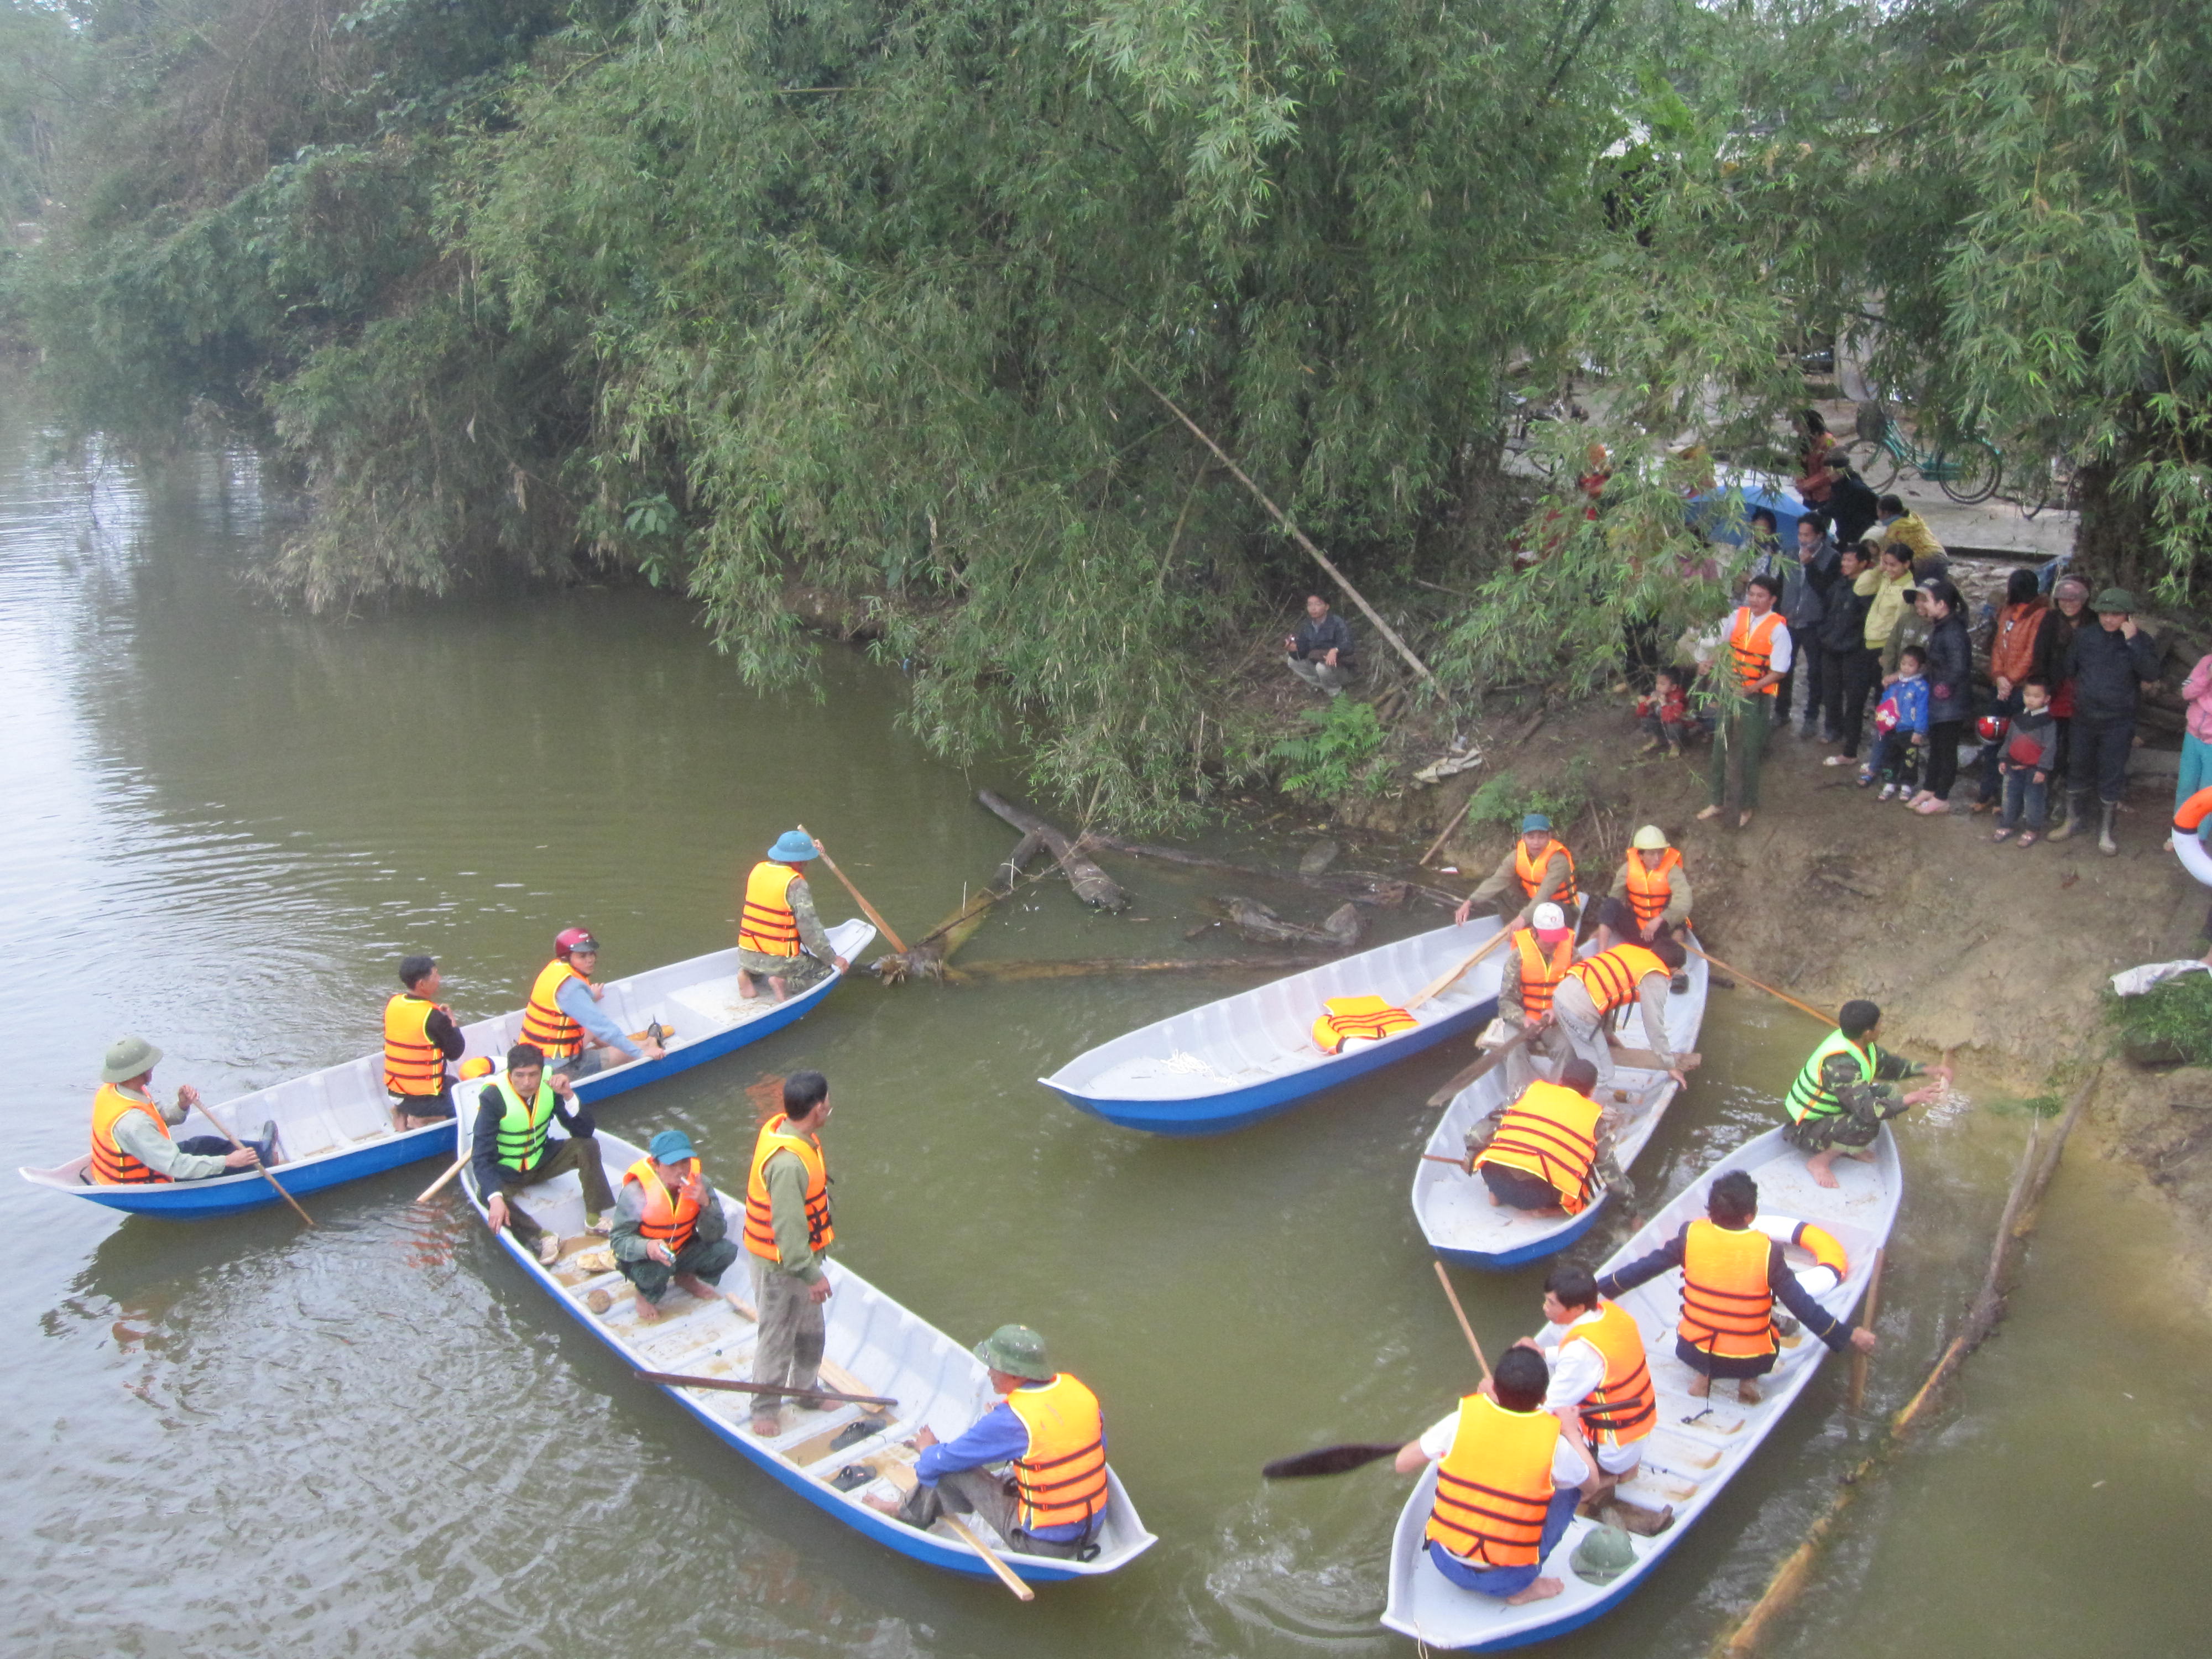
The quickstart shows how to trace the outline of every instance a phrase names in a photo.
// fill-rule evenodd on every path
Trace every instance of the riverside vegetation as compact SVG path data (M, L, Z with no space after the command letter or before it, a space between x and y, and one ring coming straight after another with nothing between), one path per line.
M1145 389L1173 394L1397 618L1454 702L1529 679L1585 690L1611 670L1628 618L1674 625L1718 609L1718 585L1680 579L1680 496L1715 454L1779 464L1806 338L1857 335L1929 432L1981 430L2016 457L2078 462L2087 563L2185 601L2208 548L2212 105L2190 93L2212 40L2204 0L1911 0L1900 5L1672 0L0 0L0 193L42 236L12 238L0 283L0 327L30 347L76 428L155 453L197 423L259 444L306 488L313 512L264 573L273 591L320 609L523 578L637 577L688 592L750 684L803 685L810 649L786 596L799 582L870 610L884 653L915 665L909 719L942 754L1018 744L1040 786L1097 817L1142 825L1190 811L1268 746L1237 714L1224 665L1277 626L1312 569ZM1586 364L1602 366L1590 423L1538 428L1554 477L1572 479L1591 441L1612 453L1601 520L1498 466L1514 398L1544 398ZM1547 560L1516 574L1506 550L1522 523Z

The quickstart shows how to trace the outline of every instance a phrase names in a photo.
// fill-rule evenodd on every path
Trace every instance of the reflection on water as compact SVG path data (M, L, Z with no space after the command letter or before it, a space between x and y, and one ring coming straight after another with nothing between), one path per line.
M632 1650L902 1656L1395 1654L1378 1626L1388 1534L1405 1486L1384 1468L1268 1488L1260 1463L1322 1443L1413 1435L1474 1379L1407 1206L1429 1089L1466 1058L1449 1048L1235 1137L1185 1145L1116 1131L1067 1110L1033 1082L1084 1047L1228 988L1157 977L842 989L819 1013L738 1057L610 1106L611 1127L684 1127L728 1184L750 1146L750 1082L809 1064L834 1079L841 1249L855 1267L962 1341L1012 1318L1036 1324L1106 1401L1116 1464L1162 1545L1115 1579L1048 1589L1033 1607L892 1557L762 1479L645 1389L514 1273L453 1196L412 1206L434 1164L317 1196L312 1232L280 1209L197 1226L125 1220L13 1183L0 1189L16 1268L0 1285L5 1422L0 1625L9 1653L470 1655ZM16 1034L3 1115L19 1162L54 1163L80 1149L100 1048L126 1029L163 1046L162 1085L194 1081L216 1100L369 1048L398 954L434 951L465 1017L514 1006L557 927L588 922L613 975L726 944L735 880L776 830L805 820L897 926L918 933L988 875L1012 836L971 803L974 785L898 732L896 674L833 654L823 702L745 695L678 600L597 592L319 621L264 608L236 580L263 527L250 465L204 456L163 475L39 465L33 434L0 424L0 749L10 763L0 848ZM1863 1502L1784 1642L1796 1654L2179 1652L2201 1473L2203 1339L2161 1301L2142 1210L2069 1168L2018 1308L1926 1449ZM1941 1351L1978 1269L2026 1120L1978 1112L1907 1131L1911 1187L1885 1284L1882 1355L1863 1413L1844 1409L1841 1366L1816 1382L1753 1468L1627 1607L1552 1651L1701 1654ZM1815 1029L1747 991L1715 996L1702 1071L1635 1171L1647 1208L1768 1122ZM1046 882L994 917L970 949L1004 957L1175 954L1215 880L1135 866L1129 915L1092 917ZM1542 1269L1458 1281L1486 1343L1502 1344L1535 1319ZM1636 1224L1624 1212L1591 1245L1607 1249Z

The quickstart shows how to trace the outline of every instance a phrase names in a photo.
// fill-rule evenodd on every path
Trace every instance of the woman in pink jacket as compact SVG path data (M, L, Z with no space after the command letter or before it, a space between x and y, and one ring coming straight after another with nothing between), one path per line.
M2212 784L2212 653L2199 659L2185 682L2181 693L2186 712L2186 729L2177 788L2177 809L2199 789Z

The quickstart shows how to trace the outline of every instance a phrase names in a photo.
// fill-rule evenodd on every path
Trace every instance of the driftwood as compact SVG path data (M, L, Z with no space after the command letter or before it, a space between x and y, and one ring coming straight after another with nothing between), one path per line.
M1364 928L1364 919L1351 902L1340 906L1317 928L1283 921L1271 908L1242 896L1221 895L1216 902L1224 908L1230 921L1244 938L1257 943L1321 945L1347 951L1355 946Z
M1025 835L998 868L989 884L970 895L960 907L906 952L889 954L878 959L870 968L887 984L902 982L908 977L942 977L950 957L974 934L995 902L1010 896L1029 865L1043 846L1042 837L1034 833Z
M997 981L1139 973L1242 973L1279 974L1285 970L1316 966L1338 959L1334 953L1288 953L1261 957L1178 958L1139 960L1098 959L974 963L945 971L945 980L952 985L979 981Z
M1128 903L1128 896L1121 888L1082 852L1079 842L1025 809L1017 806L988 790L981 790L976 797L981 805L1016 829L1039 838L1068 878L1079 898L1097 908L1119 911Z
M1300 885L1350 898L1356 902L1387 908L1401 908L1408 896L1418 896L1443 908L1456 908L1460 897L1439 890L1370 872L1335 872L1311 876L1291 872L1262 869L1184 850L1133 842L1088 831L1080 839L1080 845L1194 868L1218 870L1257 880Z

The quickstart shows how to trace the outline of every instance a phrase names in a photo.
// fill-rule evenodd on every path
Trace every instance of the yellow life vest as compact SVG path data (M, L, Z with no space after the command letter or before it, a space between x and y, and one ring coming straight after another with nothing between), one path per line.
M1648 1369L1642 1334L1633 1316L1618 1304L1601 1297L1597 1319L1577 1326L1567 1340L1587 1340L1606 1362L1603 1382L1581 1402L1580 1413L1586 1431L1592 1439L1613 1447L1635 1443L1652 1432L1656 1422L1656 1392Z
M1327 1012L1314 1022L1311 1031L1313 1042L1325 1054L1340 1054L1347 1039L1375 1039L1415 1028L1419 1023L1411 1014L1376 996L1328 998L1324 1001Z
M763 860L749 874L740 916L738 947L776 957L795 957L799 953L800 936L796 915L787 899L787 890L793 881L799 878L799 872L789 865Z
M679 1253L690 1242L702 1203L694 1194L687 1180L672 1195L661 1180L651 1158L641 1158L625 1171L625 1183L636 1182L641 1188L643 1212L639 1227L641 1237L663 1243L672 1252ZM696 1176L702 1167L700 1159L695 1157L686 1162L687 1175Z
M1522 1010L1531 1024L1549 1012L1556 988L1572 963L1575 946L1572 929L1565 932L1547 957L1542 943L1533 929L1524 928L1516 932L1515 941L1520 965L1520 990Z
M1598 1103L1567 1086L1537 1079L1505 1109L1492 1139L1474 1161L1476 1170L1493 1164L1531 1172L1552 1186L1559 1195L1560 1206L1571 1215L1581 1212L1595 1192L1595 1129L1602 1109Z
M1688 1224L1682 1268L1684 1285L1678 1334L1688 1346L1719 1358L1755 1358L1777 1352L1772 1324L1772 1295L1768 1281L1773 1241L1754 1228L1726 1229L1703 1217Z
M1524 838L1515 841L1515 872L1527 898L1534 899L1540 890L1550 863L1554 857L1564 859L1566 866L1565 881L1553 899L1571 912L1577 899L1575 867L1571 854L1563 842L1555 836L1549 840L1540 860L1530 857Z
M820 1146L805 1135L787 1133L787 1115L779 1112L762 1126L748 1179L743 1237L746 1249L770 1262L781 1262L781 1252L775 1237L771 1201L763 1173L769 1157L786 1150L797 1156L806 1170L805 1218L808 1224L810 1249L818 1253L835 1240L825 1163Z
M1581 981L1589 996L1593 1006L1601 1016L1635 1001L1641 980L1655 974L1668 977L1668 969L1657 956L1639 944L1626 941L1572 965L1564 977Z
M447 1087L444 1055L427 1033L427 1022L431 1013L450 1011L407 991L389 999L384 1015L385 1087L390 1094L414 1097L437 1097Z
M564 959L556 957L541 970L533 985L525 1012L521 1030L521 1041L537 1046L550 1061L569 1058L581 1051L585 1034L583 1027L559 1007L556 994L569 978L579 980L587 986L592 982Z
M1089 1521L1107 1508L1109 1495L1103 1415L1095 1395L1073 1376L1063 1372L1042 1387L1016 1389L1006 1402L1029 1430L1029 1447L1011 1463L1019 1508L1018 1525L1027 1532Z
M1628 854L1625 868L1626 890L1637 923L1645 927L1662 915L1672 896L1671 872L1684 867L1680 850L1671 848L1665 849L1656 869L1647 868L1641 854L1633 850Z
M92 1116L91 1146L91 1172L96 1184L142 1184L169 1182L172 1177L156 1171L122 1150L114 1139L114 1128L125 1112L143 1112L166 1139L174 1139L157 1105L123 1093L118 1085L104 1085L96 1094Z
M1480 1394L1463 1398L1453 1443L1438 1466L1435 1499L1425 1534L1458 1558L1490 1568L1535 1565L1547 1510L1554 1491L1551 1465L1562 1424L1548 1411L1512 1412Z

